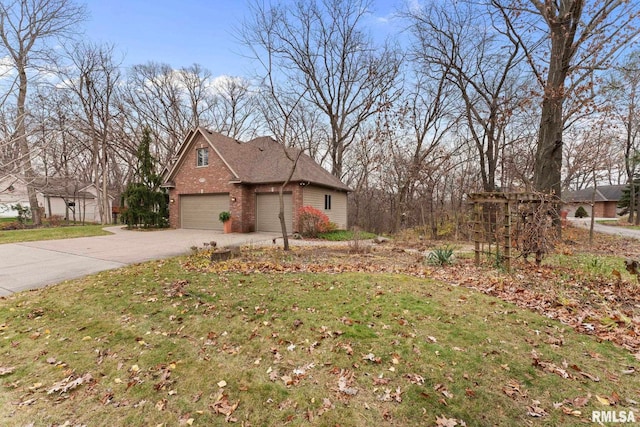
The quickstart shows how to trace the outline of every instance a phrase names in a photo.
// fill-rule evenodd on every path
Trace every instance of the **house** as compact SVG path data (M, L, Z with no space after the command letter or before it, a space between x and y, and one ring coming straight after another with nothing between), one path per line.
M288 148L289 157L285 154L284 147L269 137L260 137L244 143L200 127L191 131L183 142L172 165L164 170L164 187L169 189L170 226L174 228L184 228L222 230L224 225L218 219L221 211L231 212L232 232L280 232L279 211L279 189L290 174L293 163L291 159L299 153L298 149ZM287 232L299 231L298 211L301 207L309 205L321 210L340 229L347 229L347 195L349 188L305 154L301 154L296 167L284 191L284 210Z
M593 210L596 218L615 218L620 210L616 205L621 198L625 185L604 185L602 186L597 186L594 193L594 188L591 187L563 194L564 209L568 211L568 218L575 217L576 210L581 206L585 209L589 216L593 216L591 205L593 199L594 203Z
M38 205L42 210L44 217L58 216L71 221L92 222L101 222L100 217L98 195L98 190L94 184L80 182L71 178L53 177L38 177L33 180L33 185L36 190ZM0 178L0 217L15 217L19 214L12 207L19 203L23 206L30 207L27 189L27 182L23 176L8 174ZM109 205L108 220L111 216L111 208L113 201L113 197L109 195Z

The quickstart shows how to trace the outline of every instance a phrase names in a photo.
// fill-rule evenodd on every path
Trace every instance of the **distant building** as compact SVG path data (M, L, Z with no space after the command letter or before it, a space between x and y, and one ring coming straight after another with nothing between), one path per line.
M577 209L582 206L590 216L594 216L597 218L617 218L617 215L620 210L617 205L622 196L623 191L626 185L605 185L601 186L597 186L594 195L594 188L590 187L584 189L563 194L562 199L565 208L568 212L568 217L573 218ZM591 205L593 199L594 202L593 211Z
M101 222L98 198L98 190L94 184L81 182L70 178L52 177L36 177L33 183L37 194L38 206L42 211L44 217L58 216L71 221ZM16 217L19 213L11 207L18 204L31 208L27 191L27 183L24 177L10 174L0 178L0 217ZM109 209L106 213L107 221L111 221L113 197L109 195Z

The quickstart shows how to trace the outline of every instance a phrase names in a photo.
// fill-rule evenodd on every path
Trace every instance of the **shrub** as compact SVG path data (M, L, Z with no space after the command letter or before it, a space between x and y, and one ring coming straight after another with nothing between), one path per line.
M331 224L327 215L312 206L303 206L299 211L299 216L301 228L301 234L306 237L317 237L319 233L323 233L329 231L331 228Z
M579 206L575 213L575 217L578 218L584 218L589 217L589 216L586 210L583 206Z
M31 212L30 207L26 206L22 206L19 202L18 204L14 205L11 206L12 209L17 211L18 212L17 221L22 225L26 224L26 223L30 218L31 220Z
M64 219L65 218L59 215L51 215L48 219L47 221L50 227L58 227L63 223Z
M0 230L6 231L11 230L15 230L24 229L25 227L24 225L17 221L11 221L13 222L8 222L0 224Z
M226 211L222 211L219 215L219 221L223 223L228 222L226 221L230 220L231 216L230 212Z
M440 248L437 248L430 252L427 258L427 262L432 265L436 265L440 266L449 265L453 263L453 248L449 247L444 247Z

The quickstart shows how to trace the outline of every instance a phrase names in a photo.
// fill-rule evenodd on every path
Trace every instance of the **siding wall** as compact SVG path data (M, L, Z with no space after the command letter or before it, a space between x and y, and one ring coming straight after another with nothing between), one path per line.
M305 186L303 192L303 206L311 206L321 211L326 214L331 222L335 223L338 229L347 229L347 194L344 192L313 186ZM325 195L331 195L331 210L325 210Z

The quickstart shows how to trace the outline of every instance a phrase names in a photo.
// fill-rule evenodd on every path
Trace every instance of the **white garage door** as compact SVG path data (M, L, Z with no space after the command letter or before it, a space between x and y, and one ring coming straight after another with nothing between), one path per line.
M256 213L256 225L257 231L268 232L282 232L278 215L279 213L279 194L257 194ZM292 214L293 210L292 205L292 198L291 194L284 194L284 206L285 220L288 234L292 232Z
M229 194L217 194L215 195L182 195L180 199L181 223L181 228L198 229L223 230L223 225L219 220L219 214L223 211L229 211Z

